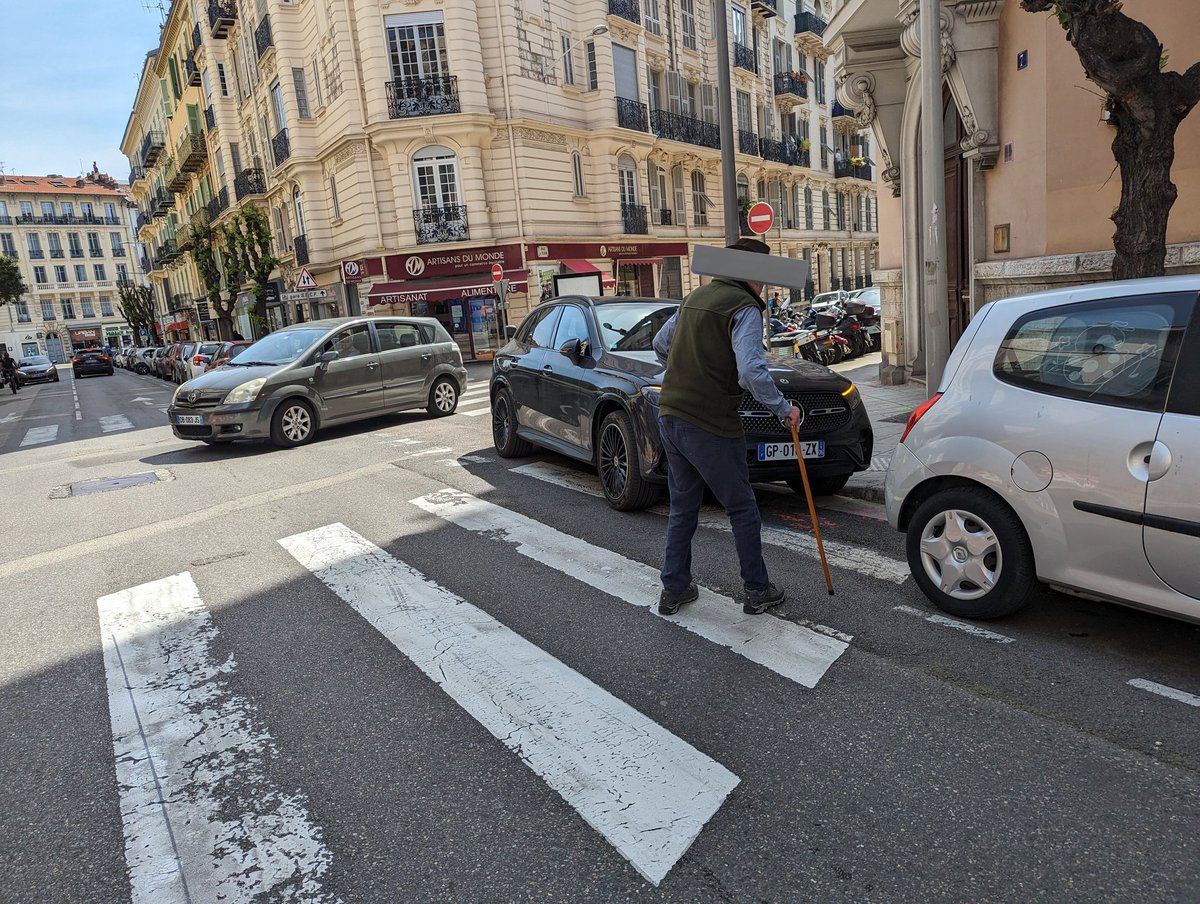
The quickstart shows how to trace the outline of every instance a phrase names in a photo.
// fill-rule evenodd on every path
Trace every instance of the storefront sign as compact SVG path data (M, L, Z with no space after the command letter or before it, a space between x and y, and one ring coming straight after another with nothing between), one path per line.
M71 343L74 346L86 345L94 342L98 343L101 338L101 332L100 328L68 328L68 332Z
M566 259L591 259L596 258L617 259L640 258L683 257L689 256L689 245L684 242L665 242L663 243L607 243L603 244L583 243L556 243L526 246L528 257L531 262L536 260L555 261Z
M347 260L341 262L342 282L348 284L358 283L363 280L365 273L361 262L357 260Z
M202 322L209 321L212 319L209 307L209 303L206 301L197 300L196 307L198 320Z
M387 278L394 280L405 280L473 274L488 274L493 265L498 264L505 269L518 269L522 263L520 245L512 244L423 253L389 255L384 259Z
M489 280L486 284L433 288L429 286L421 287L418 280L399 283L385 283L375 286L368 300L370 305L410 303L414 304L458 300L496 295L497 290L496 285Z

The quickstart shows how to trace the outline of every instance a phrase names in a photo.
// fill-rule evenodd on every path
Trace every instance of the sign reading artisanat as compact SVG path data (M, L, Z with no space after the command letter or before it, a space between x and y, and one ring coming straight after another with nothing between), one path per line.
M529 261L541 260L554 261L576 259L628 259L674 257L689 257L689 250L687 242L627 243L563 243L531 244L526 247Z
M463 300L474 298L496 296L498 289L497 283L489 276L478 276L473 279L458 278L454 279L406 280L375 284L368 298L369 305L392 305L410 303L424 303ZM504 278L510 279L510 285L523 287L528 277L524 270L504 271Z
M384 260L387 278L393 280L405 280L473 274L488 274L494 265L500 265L504 270L520 268L522 262L520 244L511 244L486 247L467 248L433 252L389 255Z

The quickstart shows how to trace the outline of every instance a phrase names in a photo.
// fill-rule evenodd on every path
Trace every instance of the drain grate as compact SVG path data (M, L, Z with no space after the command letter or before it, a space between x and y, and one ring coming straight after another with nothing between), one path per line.
M79 496L118 490L130 487L155 483L159 481L158 475L153 472L74 483L70 484L70 495Z

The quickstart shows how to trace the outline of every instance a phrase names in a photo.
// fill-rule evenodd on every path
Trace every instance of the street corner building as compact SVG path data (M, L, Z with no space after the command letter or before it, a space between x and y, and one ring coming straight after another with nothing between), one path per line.
M768 239L774 253L809 260L813 277L806 286L781 287L800 299L831 288L863 288L877 268L876 166L871 138L834 97L833 64L816 8L793 0L758 0L728 4L733 97L718 98L712 5L704 0L546 0L535 5L458 0L178 2L169 8L159 46L148 53L124 138L138 228L168 337L212 337L217 331L204 283L187 248L188 227L199 218L219 228L244 205L258 205L267 215L278 266L269 279L265 325L251 319L255 293L243 286L234 326L244 335L311 318L374 312L433 316L445 325L468 359L488 359L503 342L504 328L554 292L555 276L592 276L601 293L680 298L700 281L687 267L693 245L724 243L723 205L768 201L777 215ZM737 198L721 197L719 109L726 102L734 111Z
M946 240L947 297L925 299L920 166L921 128L919 8L918 0L832 0L823 37L835 56L838 100L872 136L880 163L879 266L872 276L880 288L883 323L882 381L896 384L926 371L923 330L928 305L944 306L950 349L976 311L988 302L1010 296L1110 278L1114 226L1110 219L1121 194L1111 147L1115 132L1106 115L1103 95L1088 79L1056 16L1023 11L1018 0L940 0L940 49L945 195L943 230ZM1177 133L1172 178L1179 190L1167 233L1167 274L1200 272L1200 211L1192 201L1200 190L1200 117L1185 118ZM1125 0L1123 12L1151 28L1180 72L1200 58L1200 25L1193 0Z
M45 355L56 363L66 363L74 349L96 345L124 345L135 340L117 304L119 286L135 278L131 215L124 189L114 180L95 170L83 177L0 175L0 255L15 261L27 291L17 302L0 307L0 345L15 357Z

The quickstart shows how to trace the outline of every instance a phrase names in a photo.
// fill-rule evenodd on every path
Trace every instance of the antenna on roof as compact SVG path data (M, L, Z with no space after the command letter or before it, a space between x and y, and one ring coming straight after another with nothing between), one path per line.
M165 26L167 20L168 4L161 0L143 0L143 6L150 13L156 9L160 12L160 27Z

